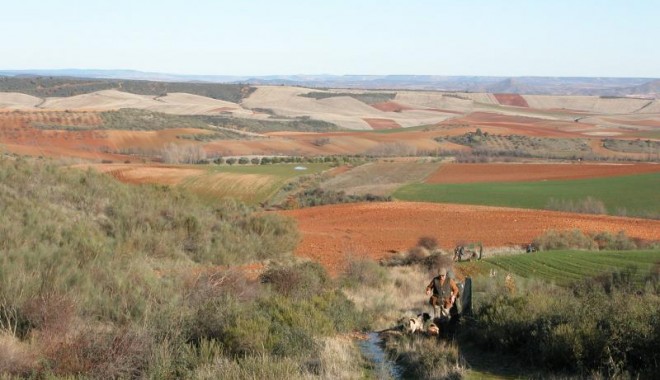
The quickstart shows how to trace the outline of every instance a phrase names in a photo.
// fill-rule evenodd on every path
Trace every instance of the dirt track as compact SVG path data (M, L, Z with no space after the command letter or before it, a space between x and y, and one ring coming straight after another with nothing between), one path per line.
M459 242L481 242L487 247L511 246L525 244L549 229L559 230L608 231L615 233L624 229L629 236L647 239L660 240L660 221L595 215L575 214L559 212L478 206L403 202L332 205L282 212L296 218L302 237L295 254L322 262L334 275L341 271L347 259L361 257L378 259L390 256L392 251L402 251L414 246L421 236L435 237L443 248L449 249Z

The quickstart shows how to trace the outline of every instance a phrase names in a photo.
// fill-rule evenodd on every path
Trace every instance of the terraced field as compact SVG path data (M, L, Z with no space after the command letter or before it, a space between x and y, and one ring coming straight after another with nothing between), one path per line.
M660 250L648 250L646 251L553 251L488 258L476 263L463 263L457 264L459 270L469 270L473 273L477 272L487 274L491 269L499 272L510 273L526 278L535 278L556 283L560 285L567 285L586 278L619 271L628 268L632 268L634 280L641 283L648 277L650 271L660 265Z

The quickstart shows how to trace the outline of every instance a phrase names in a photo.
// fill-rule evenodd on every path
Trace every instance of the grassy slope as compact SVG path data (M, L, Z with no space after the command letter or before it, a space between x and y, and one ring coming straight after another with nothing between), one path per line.
M660 249L641 251L554 251L488 258L476 263L462 263L457 266L470 267L471 270L483 273L487 273L491 268L500 271L506 271L525 278L535 278L556 283L560 285L566 285L585 278L614 272L631 266L636 268L635 280L641 281L649 272L653 265L660 262Z
M656 214L660 213L660 196L657 190L660 186L660 173L647 174L604 178L597 178L566 181L555 181L500 183L440 184L425 184L419 183L405 186L394 193L395 197L401 200L455 203L501 206L522 208L543 209L551 198L562 200L580 200L589 196L602 201L610 214L625 207L629 214L646 213Z

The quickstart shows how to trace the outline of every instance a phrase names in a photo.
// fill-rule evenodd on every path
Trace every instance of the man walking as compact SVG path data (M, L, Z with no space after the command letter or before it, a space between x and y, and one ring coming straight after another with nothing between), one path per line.
M431 296L429 302L434 310L434 318L447 319L450 317L450 310L454 304L459 292L458 287L453 279L447 278L447 271L444 267L439 269L438 276L434 277L426 288L426 294Z

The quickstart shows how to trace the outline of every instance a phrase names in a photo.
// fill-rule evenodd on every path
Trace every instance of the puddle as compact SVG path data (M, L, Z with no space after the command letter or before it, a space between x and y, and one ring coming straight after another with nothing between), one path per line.
M402 379L403 369L389 359L382 347L382 342L378 333L372 332L367 335L367 339L361 340L358 344L364 356L374 364L375 371L379 379L385 378L394 379Z

